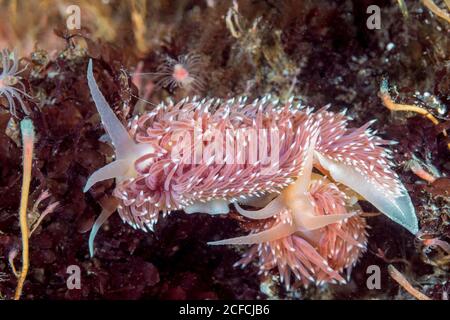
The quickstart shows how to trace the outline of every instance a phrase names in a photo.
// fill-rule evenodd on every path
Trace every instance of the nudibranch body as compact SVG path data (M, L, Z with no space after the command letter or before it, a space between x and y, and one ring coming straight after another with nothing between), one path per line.
M262 266L267 272L276 264L286 280L290 271L302 279L311 279L313 274L317 281L343 280L335 270L351 267L365 246L365 223L348 192L349 188L371 203L383 213L415 234L418 230L414 208L404 187L391 167L389 151L381 146L390 143L372 134L368 124L356 129L347 128L347 119L344 113L329 112L326 107L314 113L311 109L289 103L283 104L268 97L248 103L245 98L222 101L218 99L191 100L185 99L177 103L161 104L150 112L133 120L128 131L118 120L96 85L90 60L88 70L88 84L102 122L112 141L116 151L116 160L94 172L86 183L85 192L98 181L116 178L114 196L120 200L118 211L123 220L136 228L152 231L161 213L167 214L174 210L183 210L188 213L228 214L231 202L240 214L252 220L266 220L263 227L247 236L215 242L211 244L256 244L242 264L252 260L256 251L260 252ZM273 256L278 250L296 253L291 256L283 254L284 260L276 261ZM239 203L254 207L264 208L256 211L242 209ZM319 265L319 257L327 257L326 265ZM313 169L320 171L324 176L319 178ZM341 260L342 250L348 253Z

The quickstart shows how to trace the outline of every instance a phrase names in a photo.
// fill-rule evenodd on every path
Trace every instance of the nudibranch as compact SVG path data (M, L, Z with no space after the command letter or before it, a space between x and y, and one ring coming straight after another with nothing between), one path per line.
M361 211L356 202L357 198L351 191L330 181L327 177L312 173L310 168L309 173L303 175L287 188L275 199L278 203L277 213L273 217L264 220L260 223L251 222L247 223L252 231L251 235L214 242L211 244L253 244L251 248L235 265L244 267L252 261L258 259L260 273L268 274L272 269L277 268L280 275L280 279L289 291L292 276L295 284L307 285L312 282L320 285L324 283L345 283L346 281L342 274L345 269L349 277L353 267L362 253L366 250L367 236L365 219L359 215ZM305 213L314 216L323 217L324 221L321 225L305 226ZM335 223L325 220L338 216L346 217L342 220ZM258 210L251 212L253 216L257 216ZM248 215L240 209L241 214Z
M418 232L418 222L409 195L392 167L390 151L382 146L391 143L374 135L367 124L359 128L348 128L346 114L329 112L326 106L316 112L290 101L283 104L269 96L248 103L245 98L225 100L215 99L184 99L177 103L160 104L148 113L132 120L128 131L117 118L100 91L94 78L92 60L88 67L87 77L90 91L104 126L112 141L116 154L115 160L89 176L84 192L100 181L115 178L116 184L113 194L119 201L118 211L123 220L135 228L152 231L161 214L165 216L174 210L183 210L187 213L226 214L230 212L229 204L233 204L238 212L261 227L255 228L249 235L209 243L253 245L249 252L240 262L241 266L247 264L259 253L261 270L268 271L276 265L287 284L291 273L304 281L313 279L320 282L343 281L340 271L351 268L366 245L365 220L360 217L355 195L368 201L384 214L414 234ZM92 234L96 232L103 216L95 225ZM243 209L241 205L257 208L256 210Z

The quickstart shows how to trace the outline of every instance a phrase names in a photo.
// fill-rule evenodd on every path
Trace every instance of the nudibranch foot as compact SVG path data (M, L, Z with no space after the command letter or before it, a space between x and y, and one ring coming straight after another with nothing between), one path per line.
M119 205L119 201L113 197L107 199L103 198L100 202L102 209L101 214L97 218L90 232L88 244L90 256L93 257L94 255L94 241L97 234L100 228L117 209L118 205Z
M222 214L228 214L229 212L228 202L224 200L219 199L216 199L205 202L196 202L184 208L185 213L189 214L198 213L206 213L211 215Z

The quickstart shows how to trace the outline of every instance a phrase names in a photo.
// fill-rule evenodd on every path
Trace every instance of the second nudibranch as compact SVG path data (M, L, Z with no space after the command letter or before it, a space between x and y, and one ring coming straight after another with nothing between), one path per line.
M84 189L85 192L97 182L113 178L117 180L114 195L119 201L118 210L121 218L135 228L152 231L160 215L165 215L174 210L183 210L188 213L228 214L229 204L233 203L239 213L250 219L257 220L274 217L285 207L291 212L293 223L277 225L270 229L242 237L216 242L211 244L251 244L278 239L299 231L317 230L352 217L354 213L342 213L318 215L308 191L311 186L311 177L313 170L318 170L335 184L346 186L374 205L381 212L414 234L418 233L418 222L410 197L397 175L391 168L390 151L382 146L390 143L372 134L369 123L359 128L348 128L346 114L329 112L326 107L314 113L311 109L290 103L282 104L268 97L248 103L242 98L225 101L218 99L191 100L185 99L177 103L162 104L131 122L130 130L126 129L118 119L100 91L94 78L92 60L90 60L87 75L89 88L104 127L111 138L116 154L115 161L94 172L89 178ZM196 144L201 143L207 148L210 143L205 137L213 129L224 133L233 132L235 139L240 129L256 129L266 133L276 131L279 138L276 142L267 134L258 143L273 151L277 150L278 162L269 164L277 168L269 168L263 162L235 161L222 162L217 161L218 151L210 151L210 158L202 162L187 163L171 157L176 146L184 150L195 149ZM265 208L256 211L242 209L238 203L260 208L261 202L266 202ZM203 133L195 135L199 122ZM181 131L190 139L179 139ZM243 151L248 151L250 144L244 144ZM93 233L99 229L97 223Z

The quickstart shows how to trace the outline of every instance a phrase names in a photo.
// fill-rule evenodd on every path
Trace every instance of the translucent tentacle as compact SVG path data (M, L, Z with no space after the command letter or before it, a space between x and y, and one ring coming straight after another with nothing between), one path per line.
M399 196L393 196L381 187L370 182L360 173L350 166L332 160L317 152L316 157L324 168L329 171L331 176L334 180L343 184L354 190L375 206L379 210L391 219L401 225L415 235L418 231L418 222L416 214L410 198L406 191Z
M326 226L330 224L336 223L343 220L351 217L355 215L355 213L351 213L347 214L335 214L329 215L315 216L307 217L303 219L302 220L302 227L306 229L307 230L315 230Z
M211 242L208 242L209 245L244 245L255 244L264 242L273 241L281 238L286 237L295 232L295 226L285 223L280 223L272 228L256 233L245 236L238 237Z

